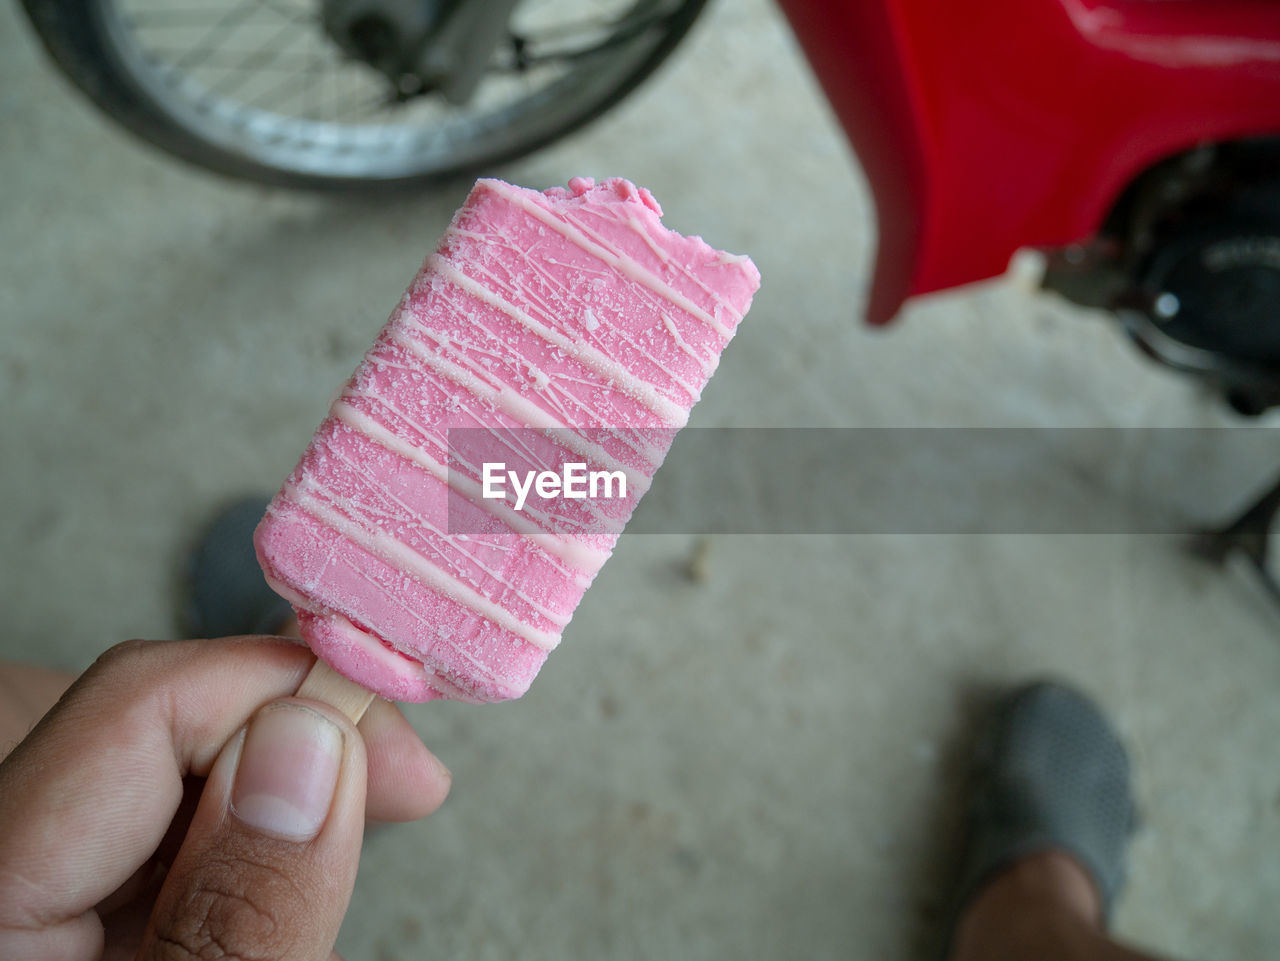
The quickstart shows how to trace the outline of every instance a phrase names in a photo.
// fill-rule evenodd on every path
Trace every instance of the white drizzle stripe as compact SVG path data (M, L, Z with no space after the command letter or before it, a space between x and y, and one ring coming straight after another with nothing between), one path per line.
M679 348L700 363L705 363L688 343L680 333L674 322L667 313L663 312L660 317L663 325ZM708 379L713 371L703 371ZM700 397L701 390L694 392L694 397ZM713 370L715 361L713 361Z
M399 559L409 561L415 570L401 573L413 573L428 569L436 571L437 580L453 583L480 596L485 596L478 585L442 568L440 564L401 541L393 535L380 530L377 525L357 516L348 516L345 506L334 499L323 485L308 478L303 478L301 482L291 486L291 490L308 498L314 503L321 504L347 518L348 522L374 535L393 539L403 548ZM529 599L525 594L491 573L481 565L477 564L486 573L500 582L503 588L511 591L559 630L563 630L571 615L555 613ZM527 623L524 619L512 613L512 617L522 623ZM536 630L542 630L534 625L529 625ZM427 580L419 575L420 580ZM438 586L432 581L431 586Z
M445 465L426 454L419 448L401 438L377 420L339 400L331 409L332 416L394 454L426 470L456 493L503 523L515 533L530 540L536 545L565 564L570 574L593 578L611 553L568 538L559 533L545 530L533 521L534 511L517 512L504 500L482 498L480 485L456 471L451 473Z
M422 517L389 489L381 484L360 464L354 461L343 451L329 447L329 453L346 465L351 470L362 475L381 496L398 507L400 512L371 504L362 504L358 509L360 513L374 515L390 522L417 525L436 538L426 538L434 556L408 544L404 545L428 563L443 568L452 563L443 546L448 546L487 577L496 582L545 619L562 628L568 621L567 616L535 600L513 583L503 577L477 556L462 546L472 544L472 540L460 541L448 537L447 532ZM570 581L581 580L576 571L568 571ZM557 573L565 574L567 569L555 566ZM480 548L485 546L483 541L477 540L473 543Z
M485 499L481 495L480 485L457 474L451 480L447 467L399 437L371 417L340 400L331 407L331 416L357 431L394 454L426 470L475 505L500 520L516 533L528 538L541 548L582 573L592 576L599 571L611 553L580 543L571 541L542 529L518 512L504 500Z
M406 667L419 669L424 680L430 683L432 675L418 655L402 650L379 636L356 627L347 617L300 593L290 584L264 572L264 578L272 589L286 600L295 608L330 623L330 627L349 628L353 642L368 648L374 653L387 658L395 658ZM377 644L377 651L372 646ZM285 523L293 522L286 519Z
M519 423L536 430L552 430L564 433L547 436L578 454L612 470L621 470L627 474L629 484L634 483L641 493L647 490L653 470L651 448L646 444L644 450L631 448L650 461L649 476L619 461L601 446L593 443L543 409L525 399L508 387L493 389L469 372L444 358L434 355L416 338L402 335L399 330L391 329L388 334L393 342L412 353L436 374L454 382L482 401L488 400ZM386 403L379 397L362 393L366 397ZM411 421L403 412L397 409L397 413ZM351 391L344 391L344 396L350 395Z
M518 513L504 500L483 498L479 483L459 471L450 469L418 447L405 440L375 418L340 400L331 409L332 416L394 454L428 471L454 492L504 523L516 533L527 538L568 565L569 573L593 576L611 553L594 548L536 523L537 518L552 518L551 514L528 507ZM602 520L606 531L618 521ZM564 523L572 523L566 518L558 518ZM400 413L384 403L394 413Z
M449 481L449 472L447 466L417 447L403 440L375 420L340 398L331 406L330 415L393 453L423 469L447 485Z
M578 443L571 443L558 435L546 433L536 428L513 427L501 425L490 428L479 425L472 427L462 427L446 428L446 434L451 430L467 431L488 430L492 432L508 432L518 437L525 430L535 431L554 443L560 444L581 456L589 459L596 455L592 453L584 453L578 448L585 447L594 452L602 452L593 463L594 467L600 460L607 461L605 465L626 475L629 489L636 489L641 497L651 484L650 476L640 473L603 453L603 449L589 443L568 428L560 428ZM425 436L432 432L417 422L401 408L380 395L344 389L336 402L342 402L344 406L360 413L350 402L355 401L367 402L400 418ZM395 429L384 424L384 426L399 438L399 434ZM417 447L412 441L401 438L406 444ZM358 429L356 424L348 423L352 427ZM530 459L536 459L530 451ZM480 472L477 466L476 473Z
M392 537L354 522L336 512L321 500L294 484L286 484L283 490L284 496L324 525L373 554L395 564L401 571L415 577L429 587L543 650L552 650L558 645L561 635L541 630L514 617L509 611L480 594L468 585L434 567Z
M418 669L429 686L436 673L427 668L422 655L415 651L405 651L379 635L359 629L347 617L309 596L299 592L294 585L277 577L269 570L264 570L264 577L270 587L297 609L329 623L331 627L346 625L350 630L353 642L366 647L377 656L397 659L403 662L405 667ZM282 516L274 504L269 509L269 514L281 524L291 525L299 522L293 517ZM315 524L321 524L318 519L303 511ZM292 505L298 511L303 510L296 505Z
M688 422L689 410L661 396L652 385L635 376L622 365L595 349L575 341L559 332L546 327L515 306L472 279L437 254L433 254L427 261L430 268L465 292L504 313L549 343L553 344L582 364L593 369L603 377L619 384L625 392L667 422L667 426L682 427Z
M344 403L343 412L332 412L335 418L370 439L379 443L391 453L425 468L450 489L484 511L513 527L511 519L501 511L504 500L484 498L480 493L480 484L460 470L452 470L427 454L422 454L423 462L412 457L411 450L422 450L399 436L379 421L356 408ZM536 534L530 537L554 537L557 544L582 545L562 530L553 530L552 519L582 528L582 522L527 506L515 516L527 518ZM588 500L585 507L599 519L599 526L605 534L620 535L625 522L606 517ZM391 449L389 442L373 437L371 431L378 430L388 431L388 435L403 444L403 448ZM579 575L581 566L575 559L567 559L566 563L572 575ZM480 467L467 461L466 466L479 477ZM382 404L394 413L400 413L388 404ZM428 461L436 467L425 467ZM439 471L445 471L445 476L440 476Z
M620 325L608 325L622 343L669 376L683 390L696 400L700 395L702 388L699 384L690 382L687 377L670 368L651 354L645 345L628 330ZM526 258L527 265L538 272L545 282L567 298L573 296L567 287L530 258ZM451 225L445 233L465 237L481 244L492 243L492 237ZM709 375L703 358L685 346L685 350L694 361L704 384ZM538 309L549 319L559 312L539 298ZM485 276L500 286L507 287L505 282L486 269ZM521 254L511 241L504 237L505 248ZM584 340L598 342L598 336L588 333ZM542 260L557 265L564 265L547 257ZM667 330L672 331L672 327L668 323Z
M499 434L490 430L490 436L501 443L509 451L518 456L522 456L535 463L539 462L537 456L517 430L510 439L502 439ZM598 507L598 501L588 497L583 500L582 509L593 515L606 531L616 535L621 533L622 523L604 514ZM478 477L482 474L484 461L477 462L463 459L461 452L456 452L456 460L460 467L465 467L470 475ZM554 512L543 512L536 509L530 504L524 508L525 513L538 517L555 517ZM581 522L572 520L567 517L559 516L561 523L577 525L581 526ZM453 477L458 478L458 468L454 468ZM505 431L510 429L498 428L497 430Z
M627 212L620 218L608 216L604 211L596 211L602 219L625 224L639 235L664 264L670 266L672 263L670 255L654 241L644 222ZM715 301L717 305L737 317L740 323L742 317L732 303L728 301L713 287L705 282L694 271L676 261L674 267L687 279ZM743 255L726 255L737 259L724 260L725 252L711 251L720 254L713 266L724 266L729 263L740 264L750 259ZM581 221L570 218L566 213L566 218L587 233L588 229ZM659 229L663 229L659 222Z
M570 540L561 534L539 530L536 535L521 535L543 549L547 561L560 574L584 590L590 585L591 575L569 561L542 546L539 538L557 537L562 541ZM455 540L459 538L437 527L424 518L416 516L414 511L387 488L379 484L367 472L363 472L370 484L382 492L383 496L400 505L409 517L386 515L389 520L416 522L445 541ZM355 423L334 414L335 418L358 432L368 440L378 444L378 439L368 434L368 424L374 424L386 431L387 427L371 416L353 408L347 408ZM428 458L437 468L430 468L413 460L414 466L421 466L442 482L456 486L461 482L466 482L467 478L455 470L449 470L450 479L446 481L436 472L444 466L432 458ZM501 577L489 569L485 563L460 546L456 542L451 545L459 552L487 574L500 581ZM544 610L540 604L515 589L514 585L506 584L531 606L541 611L551 620L555 621L560 615L550 609ZM355 463L341 450L330 447L330 454L354 470L361 471L360 465ZM474 535L476 545L507 551L512 548L486 540L487 534ZM525 508L525 514L532 520L552 517L548 513ZM600 525L610 531L609 525L616 525L620 534L622 524L615 520L601 518ZM392 450L384 444L379 444L394 456L405 458L401 452ZM473 536L465 536L465 540L469 543ZM377 512L369 506L368 511ZM429 562L436 563L423 555ZM498 516L490 511L491 516ZM570 522L561 518L564 523Z
M651 484L651 474L647 475L616 460L601 447L585 439L572 428L564 427L551 427L543 428L496 425L491 426L478 424L472 427L458 426L445 428L446 440L450 430L467 431L486 430L491 433L504 432L512 434L517 438L526 430L537 433L553 443L562 446L591 461L593 466L602 466L625 473L629 489L636 489L641 497ZM433 430L421 424L400 407L381 395L345 388L337 399L350 407L349 402L357 400L371 403L397 416L425 436L431 434ZM529 452L530 459L535 459L533 453ZM551 432L564 431L563 435Z
M427 666L422 656L412 651L404 651L379 635L359 629L347 617L300 594L286 583L266 574L265 578L270 586L296 608L326 623L330 630L346 632L350 642L378 658L395 659L409 669L416 669L427 688L444 697L475 703L484 703L482 699L455 684L438 669ZM496 684L506 684L507 680L499 678L486 666L468 658L477 667L476 674L481 680ZM393 675L399 673L392 668Z
M497 388L487 385L475 367L466 368L430 351L418 338L408 334L404 323L389 327L386 335L391 341L412 353L437 374L462 386L479 399L490 401L516 420L537 429L561 429L575 432L578 428L570 427L550 413L526 400L505 384ZM617 437L650 465L661 462L667 452L645 441L643 436L637 436L638 446L624 437ZM446 335L438 335L418 325L413 325L419 334L439 346L443 352L452 350L461 361L469 362L453 345L452 339ZM598 383L558 374L553 380L578 382L595 387ZM579 399L560 388L562 394L580 408L587 409ZM618 461L618 469L629 470L627 466ZM671 428L656 427L663 431ZM548 402L556 403L551 397Z
M487 385L483 377L487 372L475 367L473 362L454 346L454 341L447 335L436 336L433 332L414 324L419 336L437 345L442 352L452 352L465 367L429 350L418 338L407 333L407 325L401 323L389 329L389 337L393 342L414 354L436 373L459 384L478 398L492 402L516 420L537 429L561 428L574 431L564 421L556 420L555 415L525 400L501 381L497 387ZM641 459L651 464L660 460L663 455L650 444L639 447L629 445ZM583 402L562 388L557 388L563 396L561 400L570 401L577 407L591 413ZM600 385L594 381L582 380L558 374L551 382L570 380L595 387ZM560 401L544 393L544 397L567 417L569 412Z
M616 216L611 208L585 209L580 213L597 215L600 220L613 225L625 226L638 236L668 269L675 269L688 281L696 286L716 303L717 309L722 308L741 321L742 317L733 305L727 301L715 290L684 265L672 260L669 253L658 246L641 221L625 210ZM566 211L564 215L565 222L583 233L587 239L602 246L616 256L634 260L611 246L607 241L596 232L596 228ZM719 323L718 314L709 315ZM646 270L643 266L637 263L637 269Z
M543 528L550 528L555 520L566 527L590 534L594 533L611 535L615 540L621 534L627 518L620 519L607 516L597 509L594 502L589 498L584 498L583 508L595 518L594 522L575 519L558 514L553 511L544 511L528 503L523 506L521 513L536 521L543 521ZM482 468L477 464L466 462L466 466L478 476ZM459 464L463 463L459 457Z
M655 276L630 257L611 251L586 235L582 227L559 218L515 189L500 181L484 180L478 184L513 202L532 216L551 227L584 250L613 267L705 323L727 340L732 338L733 332L696 304Z
M621 218L614 218L614 222L619 223L623 222L637 234L649 248L654 255L665 265L669 265L671 260L670 254L663 248L658 245L644 228L640 221L628 212ZM683 273L692 280L696 280L687 271L682 269Z

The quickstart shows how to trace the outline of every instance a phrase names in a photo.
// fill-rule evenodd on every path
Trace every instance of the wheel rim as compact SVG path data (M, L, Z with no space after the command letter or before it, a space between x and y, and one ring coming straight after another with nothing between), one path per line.
M316 11L297 0L106 0L100 8L105 29L123 69L160 110L191 135L221 151L262 166L290 173L356 181L394 180L447 172L535 146L594 113L642 68L662 42L677 3L649 0L616 3L601 14L602 3L585 3L595 12L582 17L583 0L543 0L518 7L511 27L518 35L554 45L522 70L513 63L494 62L475 98L464 108L451 107L428 95L395 105L389 79L363 64L344 59L322 31Z

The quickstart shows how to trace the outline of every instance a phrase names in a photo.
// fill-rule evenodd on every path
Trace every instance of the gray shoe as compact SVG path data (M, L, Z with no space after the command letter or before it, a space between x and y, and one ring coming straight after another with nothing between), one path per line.
M254 530L265 512L270 497L252 496L234 502L218 514L190 556L187 568L186 601L183 613L184 627L188 637L217 637L247 634L269 634L278 631L292 614L291 606L268 586L257 561L252 540Z
M1050 849L1063 851L1078 861L1094 879L1107 919L1124 881L1126 846L1138 822L1130 785L1130 766L1126 751L1097 706L1081 693L1057 682L1037 682L1014 691L1003 700L985 730L976 750L967 846L955 917L989 879L1021 858Z

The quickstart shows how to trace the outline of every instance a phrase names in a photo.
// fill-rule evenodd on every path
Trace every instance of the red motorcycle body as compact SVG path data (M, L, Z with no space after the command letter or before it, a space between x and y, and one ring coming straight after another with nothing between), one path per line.
M782 6L865 170L876 202L880 240L866 316L871 323L887 323L909 297L999 275L1019 247L1060 248L1092 239L1126 187L1153 165L1198 146L1280 134L1280 4L1272 0L981 0L943 4L925 0L780 0Z

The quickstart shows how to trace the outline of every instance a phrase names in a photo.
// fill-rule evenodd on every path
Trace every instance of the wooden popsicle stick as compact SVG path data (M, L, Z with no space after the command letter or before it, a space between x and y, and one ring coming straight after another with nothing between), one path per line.
M297 691L295 696L321 701L339 710L354 723L358 723L374 698L374 694L331 668L324 660L318 660Z

